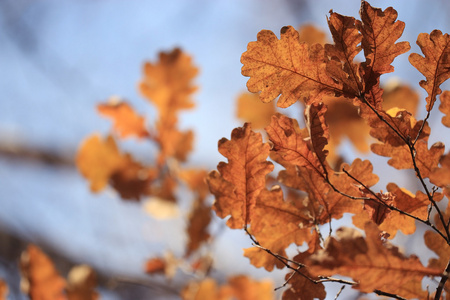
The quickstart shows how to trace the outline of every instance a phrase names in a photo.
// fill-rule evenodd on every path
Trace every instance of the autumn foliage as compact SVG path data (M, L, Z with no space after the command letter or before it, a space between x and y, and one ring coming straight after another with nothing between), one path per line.
M450 299L450 202L450 156L441 142L429 143L431 128L428 122L436 105L443 114L442 125L450 127L450 91L442 91L441 86L450 76L450 37L438 30L420 34L417 41L422 53L409 54L409 62L425 77L419 83L426 95L421 104L419 94L411 86L382 84L381 75L394 72L393 61L410 50L409 42L401 40L405 24L397 19L397 12L391 7L383 10L361 1L360 20L330 11L327 21L333 42L327 42L325 34L310 25L298 30L291 26L282 27L279 38L271 31L262 29L241 56L242 74L248 78L247 86L249 93L242 94L237 101L237 116L248 122L231 131L231 137L219 139L218 150L227 161L217 164L217 170L187 167L188 157L193 149L194 131L179 129L179 113L194 108L193 95L197 88L193 83L198 71L190 56L178 49L160 53L157 63L145 63L138 91L156 109L157 117L151 120L124 99L113 98L97 106L98 113L112 122L111 133L104 137L97 133L85 139L79 148L76 159L77 167L95 193L110 187L125 201L144 202L143 208L154 218L167 218L177 214L181 190L188 191L192 197L186 223L187 238L184 254L180 256L167 252L149 258L143 267L150 277L160 273L170 281L180 269L194 275L179 292L181 299L274 299L274 287L283 299L322 299L339 297L344 287L349 286L363 294L372 294L399 299ZM285 269L283 286L276 287L269 281L259 281L237 274L220 281L211 276L215 261L203 249L215 239L207 229L212 219L211 211L226 221L228 228L243 230L253 245L242 252L253 266L267 270ZM36 246L30 246L24 256L21 266L30 299L98 299L95 290L95 274L89 269L82 270L84 281L77 284L60 276L46 256ZM388 158L388 164L394 168L411 170L420 189L411 192L392 181L382 191L374 187L385 174L374 174L372 162L358 158L346 163L339 152L339 146L346 138L360 153L369 151ZM425 227L424 244L437 255L424 264L415 254L407 254L391 241L400 231L405 235L418 235L417 226ZM128 138L152 145L153 159L142 162L131 153L122 150L121 143ZM302 118L293 118L279 111L295 105L302 108ZM353 224L335 229L336 221L350 215ZM342 286L337 295L326 294L328 285ZM423 105L426 115L422 120L418 119L418 105ZM0 299L8 289L0 281ZM214 203L209 202L208 194L214 195Z

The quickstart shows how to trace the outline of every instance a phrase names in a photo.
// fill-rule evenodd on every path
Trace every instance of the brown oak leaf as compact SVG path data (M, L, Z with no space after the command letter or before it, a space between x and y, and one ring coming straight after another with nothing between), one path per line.
M425 57L413 52L409 57L410 63L420 72L425 76L426 80L421 80L419 84L428 94L426 99L427 103L426 109L430 112L433 107L437 96L442 93L440 85L450 77L450 38L448 34L442 34L442 32L438 30L434 30L430 33L432 34L422 33L418 35L417 43Z
M261 134L253 132L249 123L247 123L242 127L236 128L232 131L231 140L224 138L219 141L219 152L228 159L228 163L220 162L217 167L218 171L213 171L208 175L207 180L211 193L215 195L216 199L213 208L219 217L224 218L229 215L232 215L226 224L231 228L242 228L250 223L252 211L259 193L265 188L266 175L273 170L273 164L266 160L269 154L269 145L262 142Z
M21 285L24 289L24 291L31 299L56 300L63 300L67 299L65 292L66 284L66 280L60 276L49 257L40 250L37 246L30 244L22 254L20 263L20 267L22 275L22 281Z
M441 119L441 121L444 126L449 127L450 127L450 91L445 91L441 94L440 99L440 103L439 110L446 115Z
M370 293L377 289L400 295L407 298L414 298L423 296L406 291L403 287L406 284L417 283L421 283L424 276L441 276L441 270L422 266L418 257L414 256L407 257L400 252L398 248L381 240L379 228L372 222L367 222L364 227L366 236L365 238L353 228L341 228L337 230L336 237L332 237L326 242L325 249L310 257L309 270L313 275L330 276L334 274L338 274L349 277L358 282L356 287L362 292Z
M260 102L258 94L250 93L247 92L240 95L237 100L237 112L236 114L238 118L244 121L252 124L252 128L257 129L263 128L269 124L271 119L272 115L276 113L276 109L273 102L268 103Z
M266 30L260 31L257 36L257 41L248 43L247 51L241 55L242 75L250 77L247 83L248 90L255 93L261 91L259 96L262 102L269 102L281 95L276 105L280 107L287 107L300 100L310 103L325 94L341 93L341 87L330 76L326 69L326 58L324 49L319 43L311 46L300 42L298 33L292 26L282 27L280 40L272 31Z
M107 103L99 104L97 107L98 112L103 115L112 119L114 128L118 133L120 137L124 138L130 136L135 136L139 138L143 138L149 135L145 125L145 118L137 114L130 105L126 102L115 102L111 101Z

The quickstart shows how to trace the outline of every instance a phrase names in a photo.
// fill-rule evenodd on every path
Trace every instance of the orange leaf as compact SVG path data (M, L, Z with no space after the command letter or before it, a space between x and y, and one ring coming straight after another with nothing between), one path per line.
M314 225L314 213L308 214L308 206L314 205L306 199L303 202L298 199L292 199L284 202L283 193L279 186L275 186L271 191L263 190L258 197L253 213L251 225L251 233L258 241L262 246L269 249L273 252L286 257L285 249L291 244L301 245L306 241L311 240L311 229ZM258 248L249 248L244 250L244 256L248 257L253 265L257 267L264 267L267 271L272 271L274 267L281 268L285 266L277 260L277 259Z
M93 192L100 192L107 184L111 175L115 173L120 168L123 163L123 158L118 149L114 139L110 135L106 140L102 140L98 135L92 135L84 141L78 151L76 159L76 163L79 170L84 177L88 179L90 183L90 187Z
M298 32L291 26L281 28L281 38L278 40L276 36L272 31L265 30L258 32L257 41L248 43L247 51L241 55L242 71L242 75L250 77L247 83L247 87L250 92L261 92L259 96L262 102L269 102L281 95L276 106L283 107L287 107L299 100L303 100L308 103L320 98L324 94L334 94L340 91L340 87L329 75L326 70L326 63L327 59L323 47L318 44L311 46L300 42Z
M325 121L325 114L328 108L322 103L313 103L312 105L308 105L305 110L305 114L307 122L307 126L311 140L311 144L313 149L321 164L323 169L326 170L325 163L324 165L328 151L323 148L328 144L329 134L329 130L327 125Z
M430 177L430 181L437 186L448 189L450 186L450 155L448 152L447 154L440 157L439 161L440 167L435 167L432 171L429 177Z
M319 44L324 45L327 41L327 34L313 25L309 24L306 25L302 25L298 30L299 34L299 41L307 43L308 45Z
M394 68L391 64L397 56L410 50L410 46L408 42L395 42L401 37L406 23L397 20L397 11L390 7L383 11L379 8L373 8L367 1L362 1L360 13L361 17L361 23L358 22L357 26L362 35L361 45L363 49L366 60L362 65L365 72L365 80L371 80L371 85L375 84L376 77L382 74L393 72Z
M416 114L419 101L419 96L418 92L410 87L410 86L397 83L388 83L384 90L383 97L383 110L387 111L392 108L396 107L401 110L405 110L413 116L417 115Z
M371 222L367 222L365 226L366 238L362 237L360 233L351 228L341 228L336 231L337 238L331 237L326 243L325 249L317 254L310 257L310 266L309 271L316 276L322 275L329 276L336 274L347 276L358 282L357 288L362 292L369 293L377 289L400 295L407 298L421 298L422 295L418 295L404 290L403 285L414 283L420 284L424 276L441 276L441 270L424 267L417 256L411 256L407 257L401 253L397 247L388 244L380 239L380 232L375 224Z
M95 290L97 283L97 277L93 269L87 265L78 265L71 269L68 275L68 280L67 295L69 300L94 300L99 299L99 294Z
M237 104L237 117L243 121L251 123L253 128L256 129L263 128L269 124L271 119L271 116L277 112L273 103L264 103L259 100L258 94L247 93L243 93L238 97Z
M191 57L184 53L179 49L175 49L170 52L161 52L159 55L159 62L154 64L149 62L144 65L144 77L139 86L141 92L147 99L155 104L159 111L160 119L169 118L175 118L179 110L193 108L194 104L191 99L191 95L197 88L191 84L191 80L197 75L198 70L191 62Z
M444 118L443 116L442 119L442 124L447 127L450 127L450 91L444 91L440 97L441 105L440 103L439 109L441 112L445 114Z
M259 193L265 188L265 176L273 170L273 163L266 161L269 154L269 146L267 143L263 144L261 135L252 131L250 124L246 123L243 127L235 128L232 132L230 141L224 138L219 141L219 152L228 159L228 163L222 162L218 164L217 168L219 172L213 170L208 176L207 181L209 185L211 193L215 195L216 199L213 208L219 217L224 218L229 215L232 215L226 224L231 228L242 228L250 223L252 211Z
M8 286L6 282L0 279L0 300L7 300L7 295L8 297L9 290Z
M352 17L343 16L337 13L331 12L330 17L327 21L334 41L334 45L325 45L326 52L331 57L332 61L327 66L327 70L338 80L344 84L344 93L351 98L358 95L362 89L362 85L358 70L359 64L353 63L354 58L361 50L360 44L362 37L356 26L356 20Z
M405 189L401 189L393 183L389 183L387 187L391 200L390 202L386 201L384 202L401 210L424 220L427 218L429 201L427 195L419 191L414 195ZM394 210L391 210L374 199L372 202L378 206L380 210L384 210L387 212L382 222L378 224L379 229L387 233L390 239L394 238L399 230L406 235L415 233L416 228L414 219ZM360 228L364 228L365 223L369 220L370 214L364 212L353 216L353 223ZM440 194L435 194L435 201L439 201L443 196ZM374 197L368 194L365 196Z
M147 261L145 265L145 272L149 274L162 273L164 272L166 265L166 263L164 259L160 257L156 257L148 260Z
M420 72L425 76L426 80L421 80L420 85L428 94L426 99L427 103L426 111L431 111L438 95L442 93L440 85L450 77L450 38L448 34L442 34L442 32L438 30L434 30L430 33L432 34L422 33L418 35L417 43L425 57L415 53L412 53L409 57L410 63Z
M191 253L199 248L203 242L207 241L210 236L207 230L207 228L211 220L211 209L209 206L201 205L197 205L191 212L188 221L187 233L189 238L186 248L186 254L188 257Z
M438 258L430 258L428 266L431 268L435 268L437 269L444 270L450 258L450 249L448 245L444 239L437 233L433 231L426 231L424 236L424 240L427 247L433 251L438 255Z
M66 282L58 273L48 256L43 253L36 245L29 245L22 255L20 264L22 275L23 285L27 294L31 299L36 300L40 299L45 300L60 300L67 299L64 290L66 286Z
M103 115L112 119L114 128L119 134L120 137L124 138L130 136L136 136L139 138L143 138L149 135L147 130L145 126L145 118L137 114L127 102L121 102L115 103L110 102L106 103L97 105L98 112Z
M274 299L273 286L272 282L269 280L265 280L257 281L250 278L244 275L238 275L232 277L228 279L228 284L231 288L234 299L241 300L252 300L256 299L265 300L270 300Z
M419 169L423 178L429 177L432 170L437 168L439 160L444 151L445 146L440 142L433 144L429 150L426 141L419 139L415 146L416 150L417 150L415 158L417 166ZM405 146L394 147L387 144L372 144L371 148L374 153L381 156L392 157L387 163L397 169L414 169L414 167L408 146L404 145Z
M320 161L313 151L310 150L311 145L307 140L305 136L297 130L298 126L296 120L287 117L283 115L273 115L271 124L265 128L270 140L273 144L272 151L274 151L282 157L282 159L293 165L302 166L312 169L321 174L324 172L322 165Z
M304 277L294 273L294 276L289 282L291 286L283 294L282 300L299 300L297 299L306 300L311 300L318 299L323 300L326 298L326 294L325 287L323 283L319 283L317 284L312 282L308 279ZM287 281L293 273L288 273L285 277ZM306 271L304 271L305 276L312 276Z

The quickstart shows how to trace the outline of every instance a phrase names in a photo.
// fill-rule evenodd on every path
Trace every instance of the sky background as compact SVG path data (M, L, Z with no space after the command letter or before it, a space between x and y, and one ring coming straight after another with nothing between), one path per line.
M265 0L166 1L70 0L60 1L0 0L0 142L4 145L19 145L52 151L69 158L73 157L81 141L92 132L108 133L110 122L97 114L94 106L114 95L128 99L138 111L151 117L155 111L139 94L137 87L145 61L156 61L158 52L180 47L191 56L201 72L195 82L201 88L194 96L197 106L195 110L183 114L180 125L184 129L192 128L196 134L196 149L189 160L192 165L213 169L222 158L217 150L217 141L223 137L229 137L232 129L243 124L235 116L235 99L244 90L247 79L240 74L240 57L249 42L256 40L257 33L263 29L273 30L278 36L282 26L311 23L325 30L327 13L331 9L343 15L358 16L360 1L300 0L269 1ZM85 180L72 168L53 168L36 163L14 161L0 157L0 229L55 250L76 262L86 262L103 272L141 277L144 259L168 249L181 253L183 243L183 221L157 221L145 214L139 204L122 202L110 191L92 196ZM434 28L450 33L449 6L444 0L422 1L371 1L371 5L385 8L391 4L399 13L399 19L407 23L402 40L410 41L413 53L419 51L415 41L420 32L431 32ZM259 272L242 257L242 248L251 246L243 232L227 230L218 238L214 249L218 268L226 274L245 273L281 278L280 273ZM406 54L394 63L396 70L394 75L415 86L422 77L408 62ZM376 173L383 170L381 163L387 161L374 159ZM433 132L431 140L443 140L442 132ZM431 126L440 122L439 113L435 111ZM347 146L345 155L351 157L355 154ZM408 176L401 182L408 187Z

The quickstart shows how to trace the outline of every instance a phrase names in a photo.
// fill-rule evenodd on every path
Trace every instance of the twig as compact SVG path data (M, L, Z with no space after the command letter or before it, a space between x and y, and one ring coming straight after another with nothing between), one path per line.
M340 289L336 295L334 299L335 300L337 300L340 295L344 289L345 287L345 285L342 285Z
M297 272L292 272L286 281L280 286L275 288L274 291L276 291L286 286L296 273ZM301 268L300 266L297 268L298 272L300 268Z
M433 299L438 300L439 300L445 285L449 277L450 267L450 260L449 260L445 269L442 276L438 286L436 290L435 298Z
M395 294L390 293L379 290L374 290L374 293L381 296L385 296L390 297L396 299L403 300L407 300L407 299Z
M344 168L343 171L346 174L355 181L366 189L382 204L386 207L390 209L398 212L409 217L429 226L445 239L448 243L448 240L445 235L430 222L429 219L425 220L406 212L394 206L388 204L379 197L369 188L365 185L359 180L353 176L347 171ZM372 201L376 201L372 198L368 198L367 200Z

